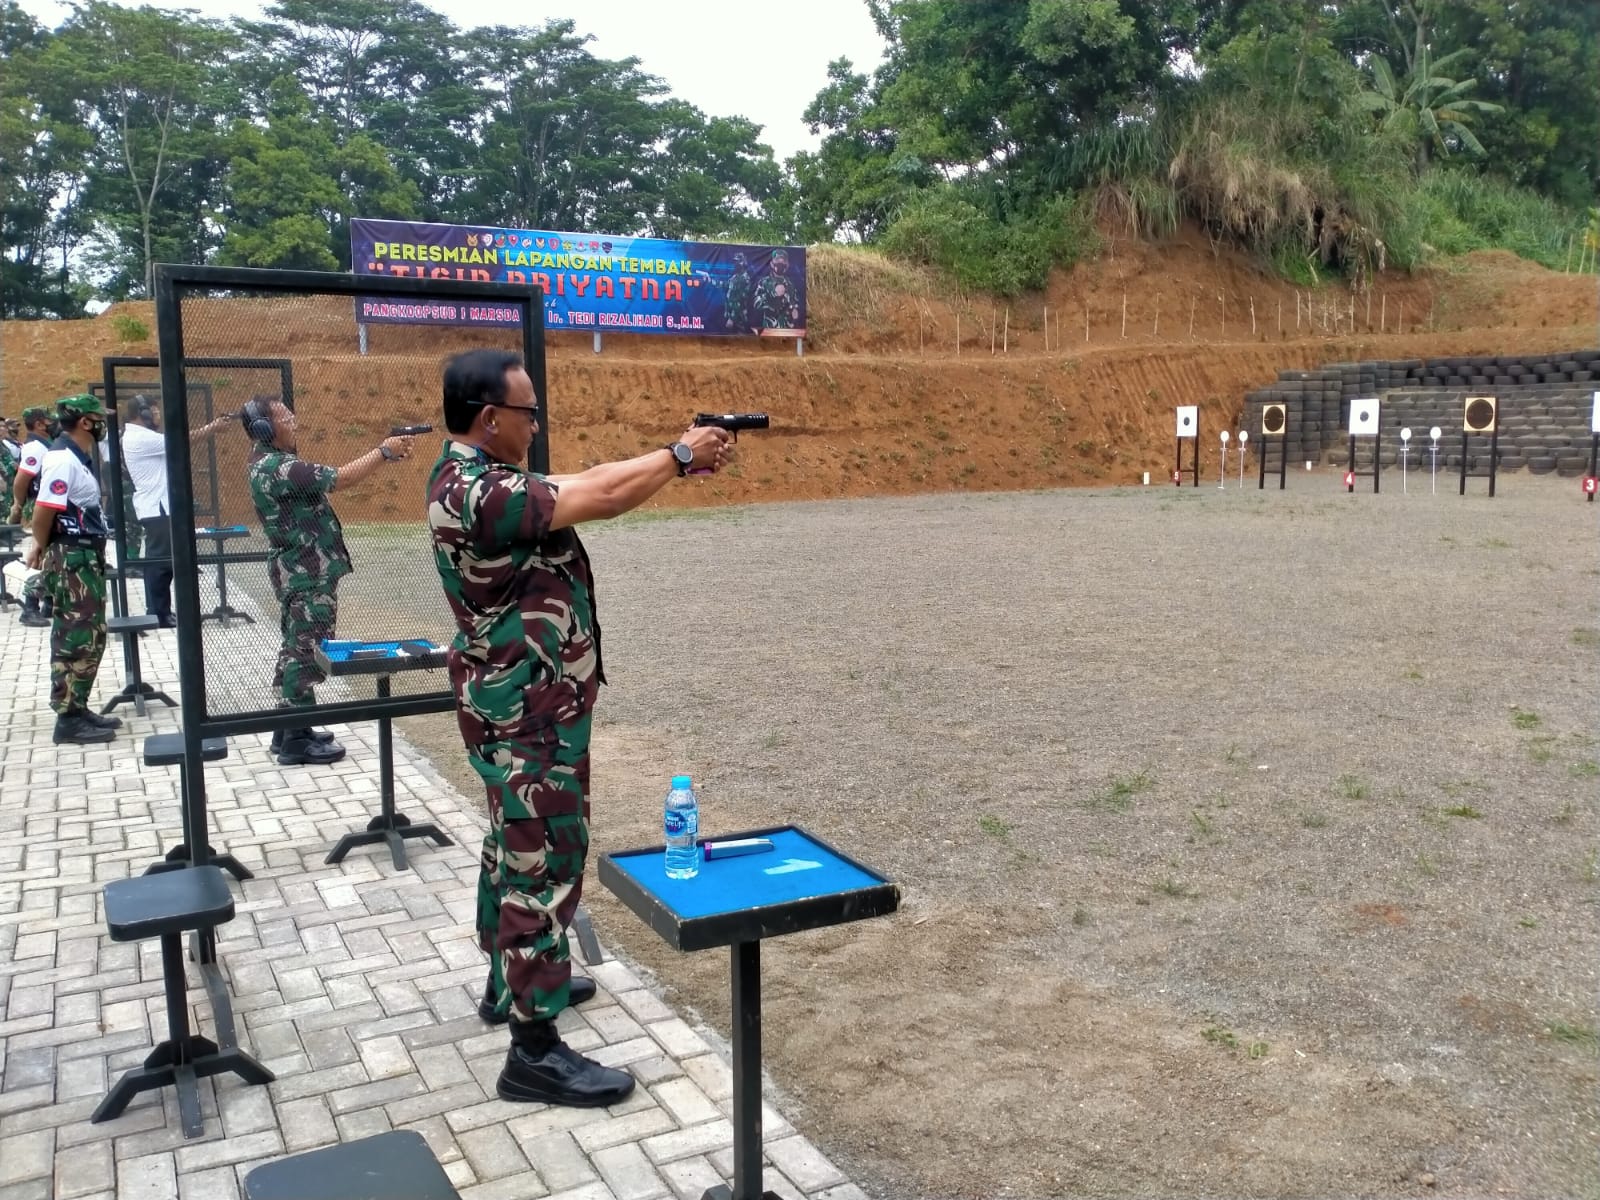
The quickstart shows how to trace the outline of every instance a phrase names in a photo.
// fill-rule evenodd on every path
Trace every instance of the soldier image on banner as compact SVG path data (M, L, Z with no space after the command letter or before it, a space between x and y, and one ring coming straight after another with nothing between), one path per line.
M572 975L568 931L580 901L589 839L590 727L604 669L591 565L575 525L627 513L692 468L715 470L729 461L729 433L717 426L691 427L677 442L631 459L600 464L576 475L539 475L523 469L537 426L535 388L519 355L481 348L451 358L443 377L443 413L449 436L429 480L427 512L441 585L458 629L447 658L467 760L485 783L489 822L478 879L478 935L490 967L478 1013L489 1024L509 1024L510 1048L495 1091L502 1100L603 1108L632 1092L633 1076L584 1057L564 1042L555 1022L564 1009L595 995L595 983Z
M50 678L50 707L58 714L52 740L58 744L93 744L112 740L121 719L93 713L87 705L106 643L105 607L106 587L104 555L107 527L101 503L97 445L106 435L106 413L98 397L80 394L57 402L61 433L43 457L32 519L33 546L28 550L27 566L42 567L53 601Z
M799 299L795 284L788 274L788 254L780 248L771 255L771 273L763 277L756 286L753 301L756 329L761 330L797 330L801 323Z
M407 458L414 440L409 436L390 437L374 449L340 467L313 464L298 458L296 416L278 395L258 395L246 404L239 415L254 448L248 471L252 499L269 545L269 578L280 607L281 644L273 679L282 707L305 707L314 704L314 687L325 678L313 655L320 642L333 634L337 619L337 586L352 568L341 525L327 498L331 492L358 484L386 462ZM328 732L301 726L275 732L272 747L281 765L328 764L342 760L346 752Z
M748 258L742 250L734 254L734 271L727 284L724 305L725 328L749 328L751 321L749 309L752 295L752 283L748 268Z
M8 522L31 527L43 459L59 430L48 409L41 407L30 407L21 414L27 437L22 443L10 493L12 499ZM46 588L46 577L42 570L27 579L23 587L23 606L18 619L22 625L45 628L51 624L53 602Z

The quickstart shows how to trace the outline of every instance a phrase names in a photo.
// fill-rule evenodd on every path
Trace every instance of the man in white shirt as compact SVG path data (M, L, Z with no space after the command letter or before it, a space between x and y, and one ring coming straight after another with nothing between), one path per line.
M134 486L133 509L145 536L143 552L146 611L158 617L162 628L173 628L177 624L171 607L172 549L169 492L165 438L161 431L161 408L158 399L144 394L135 394L128 404L128 419L120 434L121 456ZM234 414L228 413L191 432L191 441L211 435L232 421Z

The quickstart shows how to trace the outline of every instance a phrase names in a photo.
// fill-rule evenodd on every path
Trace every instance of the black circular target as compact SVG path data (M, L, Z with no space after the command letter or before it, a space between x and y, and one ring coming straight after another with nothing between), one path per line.
M1494 423L1495 407L1489 400L1482 398L1477 398L1468 403L1466 410L1466 418L1469 429L1474 430L1486 429Z
M1263 428L1265 432L1274 434L1280 432L1285 426L1285 412L1281 406L1269 406L1263 412Z
M1182 425L1186 427L1191 424L1191 418L1186 414L1181 421Z
M1358 423L1364 426L1370 422L1371 418L1371 414L1366 410L1360 410L1358 417Z

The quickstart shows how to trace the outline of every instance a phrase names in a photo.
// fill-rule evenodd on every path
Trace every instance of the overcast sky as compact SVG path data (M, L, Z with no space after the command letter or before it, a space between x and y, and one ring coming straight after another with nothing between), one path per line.
M423 0L461 28L498 24L537 25L550 18L572 18L579 33L594 34L591 51L605 58L639 57L643 69L664 79L673 94L716 116L743 115L763 126L762 138L781 160L817 144L799 116L825 83L827 62L841 56L849 57L859 70L869 71L881 61L882 45L862 0L809 0L798 9L738 0L596 0L586 3L546 0L515 6L484 0ZM259 16L263 5L252 0L173 0L157 7L190 9L209 17ZM22 7L43 23L57 25L70 9L56 0L21 0Z

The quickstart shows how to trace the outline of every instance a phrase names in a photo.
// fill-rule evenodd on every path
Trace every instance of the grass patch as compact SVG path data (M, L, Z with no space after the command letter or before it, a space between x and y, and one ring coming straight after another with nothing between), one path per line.
M1529 740L1525 747L1531 761L1540 764L1544 764L1550 762L1554 756L1556 739L1549 735L1541 735Z
M1523 710L1513 705L1512 712L1512 723L1518 730L1527 730L1538 728L1542 722L1538 714L1529 710Z
M1481 819L1484 815L1482 811L1468 804L1460 804L1443 809L1444 815L1467 819Z
M1600 630L1589 628L1580 628L1574 630L1571 635L1571 642L1576 645L1587 647L1600 646Z
M985 814L979 818L979 827L981 832L988 836L1003 839L1009 837L1013 826L992 814Z
M1117 777L1103 790L1094 794L1089 801L1090 807L1115 812L1126 812L1131 809L1135 797L1150 790L1154 785L1155 779L1152 773L1145 769L1128 776Z
M1331 821L1326 813L1320 810L1308 810L1303 812L1300 817L1300 822L1305 828L1314 829L1325 828Z
M1337 782L1337 790L1343 798L1357 801L1371 799L1371 786L1363 777L1351 774L1346 774L1341 776Z
M1546 1025L1546 1032L1553 1040L1581 1046L1592 1051L1600 1051L1600 1036L1593 1027L1572 1024L1556 1020Z
M1586 760L1581 762L1570 764L1568 771L1570 777L1578 779L1593 779L1600 776L1600 765L1592 760Z
M1193 899L1198 898L1199 893L1176 879L1169 875L1164 877L1152 886L1157 893L1173 898L1186 899Z
M1239 1042L1236 1034L1232 1031L1219 1023L1214 1022L1200 1030L1200 1036L1205 1040L1213 1045L1229 1049L1237 1049Z

